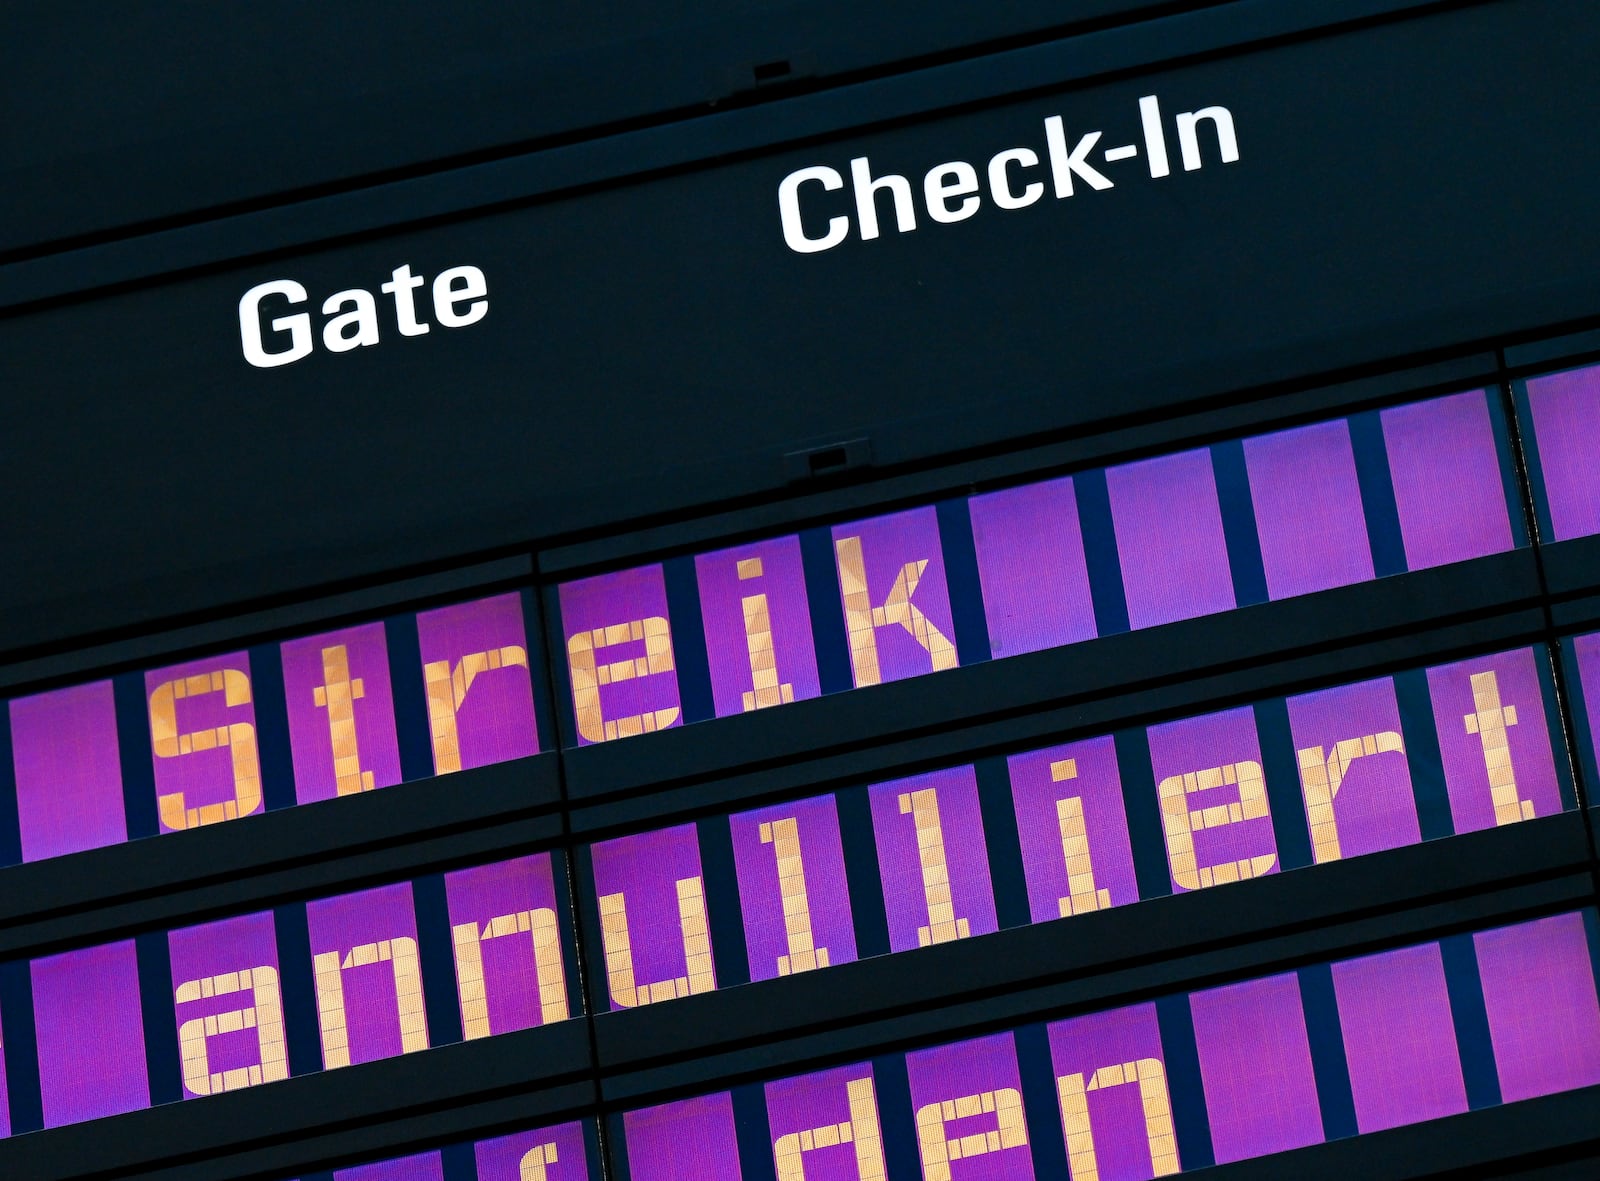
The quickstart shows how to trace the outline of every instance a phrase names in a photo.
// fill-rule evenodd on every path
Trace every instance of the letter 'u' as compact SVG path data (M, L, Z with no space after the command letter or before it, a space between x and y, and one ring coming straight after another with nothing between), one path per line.
M624 893L601 895L599 903L609 994L618 1007L628 1008L714 990L716 986L703 884L699 876L676 880L675 884L685 960L686 975L646 984L636 984L632 946Z

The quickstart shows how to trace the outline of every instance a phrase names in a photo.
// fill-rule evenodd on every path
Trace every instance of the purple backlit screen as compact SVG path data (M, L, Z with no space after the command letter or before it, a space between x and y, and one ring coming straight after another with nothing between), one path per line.
M289 1072L274 919L270 911L169 932L168 940L184 1098L194 1098L284 1079Z
M418 1154L377 1163L336 1170L332 1173L335 1181L444 1181L441 1154L436 1151Z
M1527 383L1528 400L1542 477L1543 490L1555 541L1600 533L1600 473L1596 470L1595 456L1600 454L1600 365L1532 378Z
M662 566L652 565L563 584L559 591L560 613L579 745L589 745L682 724L682 708L676 672L675 645L683 639L672 632Z
M1009 1032L906 1054L906 1064L912 1109L915 1114L924 1170L959 1161L960 1176L971 1181L1034 1181L1014 1038Z
M968 502L992 657L1001 658L1074 643L1096 637L1097 631L1074 485L1070 477L972 497Z
M112 682L102 681L10 701L9 709L23 859L30 862L124 841L127 837Z
M560 935L560 917L564 908L557 898L551 853L541 853L493 864L454 871L444 875L448 913L456 956L458 992L467 1039L501 1034L564 1019L569 1015L565 958Z
M627 1113L623 1117L625 1148L632 1181L742 1181L731 1094L724 1092Z
M1138 629L1233 609L1236 601L1210 451L1203 448L1110 468L1105 472L1131 628Z
M477 1181L528 1181L532 1178L544 1181L587 1181L590 1175L582 1124L573 1122L554 1127L511 1135L477 1143L474 1147Z
M513 592L478 601L420 612L416 619L423 678L429 706L430 735L435 771L440 774L532 756L540 749L533 699L530 660L520 594Z
M402 780L384 625L372 623L284 643L280 648L297 802L303 804L390 786Z
M764 1089L774 1161L780 1177L804 1176L809 1181L854 1181L859 1177L884 1177L885 1158L875 1079L870 1063L861 1063L766 1084Z
M695 565L716 717L723 717L815 697L821 693L799 539L793 535L696 556Z
M1181 1165L1171 1113L1171 1100L1156 1007L1147 1003L1052 1023L1048 1028L1051 1062L1059 1093L1070 1096L1083 1131L1065 1141L1074 1176L1096 1168L1101 1181L1141 1181L1171 1172Z
M936 509L929 506L833 527L832 537L854 686L858 687L903 679L958 666L954 629Z
M149 710L160 832L176 831L260 813L264 808L255 727L254 701L248 653L238 652L180 664L145 673L145 690Z
M307 920L315 977L324 1066L329 1069L427 1049L428 1043L411 884L401 883L308 903Z
M132 939L34 960L30 966L44 1123L47 1129L148 1107L150 1103L136 948Z

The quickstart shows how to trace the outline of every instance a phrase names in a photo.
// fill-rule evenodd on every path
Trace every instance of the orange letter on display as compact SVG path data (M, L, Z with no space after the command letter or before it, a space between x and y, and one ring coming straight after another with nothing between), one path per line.
M788 952L777 959L778 975L788 975L829 966L828 948L815 946L798 826L796 818L788 817L760 825L759 834L762 844L773 844L777 867L780 895L783 907Z
M1082 801L1078 796L1057 799L1057 816L1064 860L1068 878L1069 896L1058 899L1061 918L1111 907L1109 889L1096 888ZM1053 782L1066 782L1076 779L1078 774L1076 759L1052 761L1050 768Z
M486 978L483 965L481 944L484 940L521 934L530 936L540 996L541 1022L547 1024L567 1019L569 1012L565 975L556 913L548 907L495 917L481 927L475 922L457 924L452 927L464 1037L468 1040L491 1036Z
M617 1005L628 1008L714 990L715 980L703 883L699 876L677 880L675 884L686 965L686 975L648 984L636 984L625 898L622 893L604 895L598 900L610 997Z
M1491 671L1472 675L1470 679L1473 695L1475 712L1464 716L1466 732L1480 736L1489 782L1497 827L1533 818L1536 814L1533 801L1519 799L1507 728L1519 724L1515 705L1502 706L1496 672Z
M436 772L443 775L461 770L461 755L457 721L458 714L476 677L481 673L509 667L528 668L527 652L522 646L509 645L463 656L453 669L448 661L429 662L423 666L430 721L430 728Z
M1340 859L1342 855L1334 807L1334 800L1351 765L1356 759L1381 753L1405 753L1402 736L1393 730L1378 733L1339 741L1325 757L1323 747L1316 746L1298 750L1297 755L1313 845L1314 861L1318 864Z
M969 919L956 917L936 789L924 788L898 795L899 812L912 815L917 838L922 881L930 924L918 928L919 946L948 942L970 936Z
M1137 1083L1140 1091L1154 1176L1162 1176L1179 1173L1179 1160L1164 1066L1159 1059L1147 1058L1116 1065L1100 1067L1086 1085L1084 1073L1061 1076L1057 1082L1072 1181L1099 1181L1098 1163L1087 1098L1089 1092L1120 1085Z
M278 972L273 966L257 967L186 982L177 987L174 998L177 1004L250 990L253 1002L244 1008L184 1021L178 1029L184 1086L194 1095L203 1096L287 1078L289 1073ZM253 1028L257 1031L260 1063L219 1072L210 1071L207 1038Z
M920 1156L925 1181L952 1181L952 1162L1023 1146L1028 1144L1022 1098L1016 1089L1004 1088L924 1105L916 1114ZM945 1126L948 1122L982 1114L994 1114L997 1124L996 1130L972 1133L952 1139L946 1137Z
M246 721L187 733L179 733L176 701L222 691L227 707L251 704L252 698L250 682L244 671L225 669L164 682L149 695L149 714L153 752L157 758L173 758L227 746L231 753L234 799L189 809L182 791L158 795L158 806L161 823L169 830L181 830L230 820L253 813L262 803L262 786L255 727Z
M850 1117L848 1121L784 1135L775 1141L773 1150L778 1181L805 1181L804 1153L847 1143L853 1144L858 1181L886 1181L886 1171L873 1080L868 1077L849 1082L847 1089Z
M752 689L742 694L743 712L793 702L793 684L780 682L767 598L764 593L740 598L752 676ZM737 561L737 576L742 581L763 576L763 565L759 556Z
M429 1048L418 952L415 940L408 936L355 946L341 957L338 951L321 952L314 957L314 972L325 1070L351 1065L343 982L343 970L385 962L392 963L403 1054Z
M610 720L604 718L600 689L604 686L675 669L670 626L666 617L655 616L575 634L567 642L577 725L580 733L591 744L663 729L677 720L680 710L675 706ZM603 648L642 640L645 645L645 656L598 665L595 652Z
M519 1181L547 1181L547 1166L558 1162L557 1145L552 1142L536 1146L524 1154L519 1163Z
M336 794L340 796L356 794L374 789L374 772L361 770L354 702L365 697L365 684L363 678L350 678L347 646L340 645L322 649L324 683L313 689L314 704L327 709L336 781Z
M905 563L882 606L873 607L867 582L861 538L849 537L836 540L836 550L854 679L857 687L878 684L882 679L877 646L877 629L899 625L929 653L934 671L957 667L957 652L954 645L911 600L928 563L927 559Z
M1192 832L1270 816L1261 764L1248 760L1164 778L1158 788L1173 879L1183 888L1192 890L1250 878L1266 873L1276 861L1275 852L1204 867L1198 866ZM1190 811L1187 795L1234 783L1238 787L1239 801Z

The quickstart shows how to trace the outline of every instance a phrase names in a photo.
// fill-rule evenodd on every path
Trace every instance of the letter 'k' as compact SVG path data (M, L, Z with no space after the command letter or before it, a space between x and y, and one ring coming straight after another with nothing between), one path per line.
M881 606L872 606L860 537L846 537L835 542L855 686L860 687L883 682L877 643L877 629L898 625L929 653L933 672L958 666L956 647L911 600L927 566L927 558L905 563Z

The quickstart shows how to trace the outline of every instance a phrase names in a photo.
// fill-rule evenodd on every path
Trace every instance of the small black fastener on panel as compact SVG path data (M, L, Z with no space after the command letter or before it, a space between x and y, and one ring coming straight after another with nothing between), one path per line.
M784 455L785 478L790 484L830 477L868 466L871 462L870 439L863 437L790 452Z

